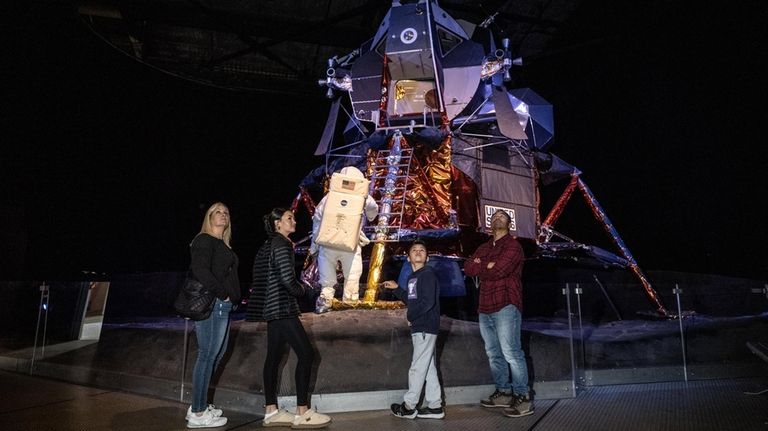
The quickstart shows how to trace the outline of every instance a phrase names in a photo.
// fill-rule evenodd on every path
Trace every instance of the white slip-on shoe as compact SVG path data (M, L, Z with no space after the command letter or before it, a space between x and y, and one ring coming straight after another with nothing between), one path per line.
M316 412L314 409L309 409L302 415L295 415L291 429L314 429L327 427L331 422L331 418L327 415Z
M263 427L288 427L292 426L294 418L294 414L282 409L278 409L270 414L265 416L263 420Z

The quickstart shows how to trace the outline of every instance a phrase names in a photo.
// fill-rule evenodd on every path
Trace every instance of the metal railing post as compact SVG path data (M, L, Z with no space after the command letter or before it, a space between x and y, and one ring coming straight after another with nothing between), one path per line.
M32 354L30 365L29 374L33 373L36 356L40 323L44 311L45 315L43 327L42 341L41 358L44 358L45 350L45 341L47 330L48 311L50 288L44 281L39 287L40 293L40 301L38 311L38 315Z
M586 367L585 345L582 314L581 301L580 299L583 291L579 283L576 283L576 288L575 286L574 292L576 296L577 303L579 331L579 335L581 350L580 354L582 362L582 367Z
M678 316L680 335L682 356L684 377L685 382L688 382L687 364L684 329L682 321L683 317L681 306L680 294L682 293L682 288L681 290L676 282L673 292L676 297Z
M566 296L566 301L568 317L569 336L570 344L569 342L570 352L571 369L572 373L571 386L572 393L575 398L576 394L576 376L575 357L573 337L573 330L572 317L570 295L570 287L569 283L566 283L566 287L562 290L562 294Z
M184 387L186 366L186 362L188 350L188 338L189 332L188 328L189 324L189 318L184 318L184 335L183 342L182 363L180 381L180 396L179 401L183 403L184 391Z

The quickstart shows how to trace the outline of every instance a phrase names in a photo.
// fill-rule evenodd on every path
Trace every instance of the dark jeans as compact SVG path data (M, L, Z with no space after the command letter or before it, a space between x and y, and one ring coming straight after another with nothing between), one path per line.
M267 322L267 352L263 372L264 389L266 405L277 405L277 385L279 365L287 343L296 353L298 359L295 371L295 380L297 392L297 406L308 406L308 396L311 368L314 357L314 353L308 337L298 317L274 320Z

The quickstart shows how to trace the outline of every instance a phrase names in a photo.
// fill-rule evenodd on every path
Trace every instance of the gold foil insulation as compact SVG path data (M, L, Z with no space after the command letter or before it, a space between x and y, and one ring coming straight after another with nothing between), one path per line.
M402 227L409 229L436 229L452 227L450 223L451 203L452 199L451 190L451 139L447 136L436 149L431 151L424 147L417 148L414 152L414 156L409 174Z
M405 304L400 301L378 301L368 302L364 301L348 302L340 301L334 297L331 308L336 311L355 309L388 310L400 309L405 308Z

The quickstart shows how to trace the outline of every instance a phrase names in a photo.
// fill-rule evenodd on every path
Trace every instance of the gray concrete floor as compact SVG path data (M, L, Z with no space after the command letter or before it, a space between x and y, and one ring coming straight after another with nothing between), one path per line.
M576 398L536 401L534 415L515 419L503 417L499 410L484 409L478 405L447 406L445 420L406 420L392 417L387 410L332 414L333 422L328 429L337 431L422 430L565 430L572 431L621 430L687 430L706 431L711 430L768 431L768 394L754 394L768 388L768 378L757 378L606 386L583 388ZM0 370L0 430L134 430L141 431L186 429L184 418L186 404L127 393L83 386ZM230 422L219 430L261 430L261 416L231 411L225 413Z

